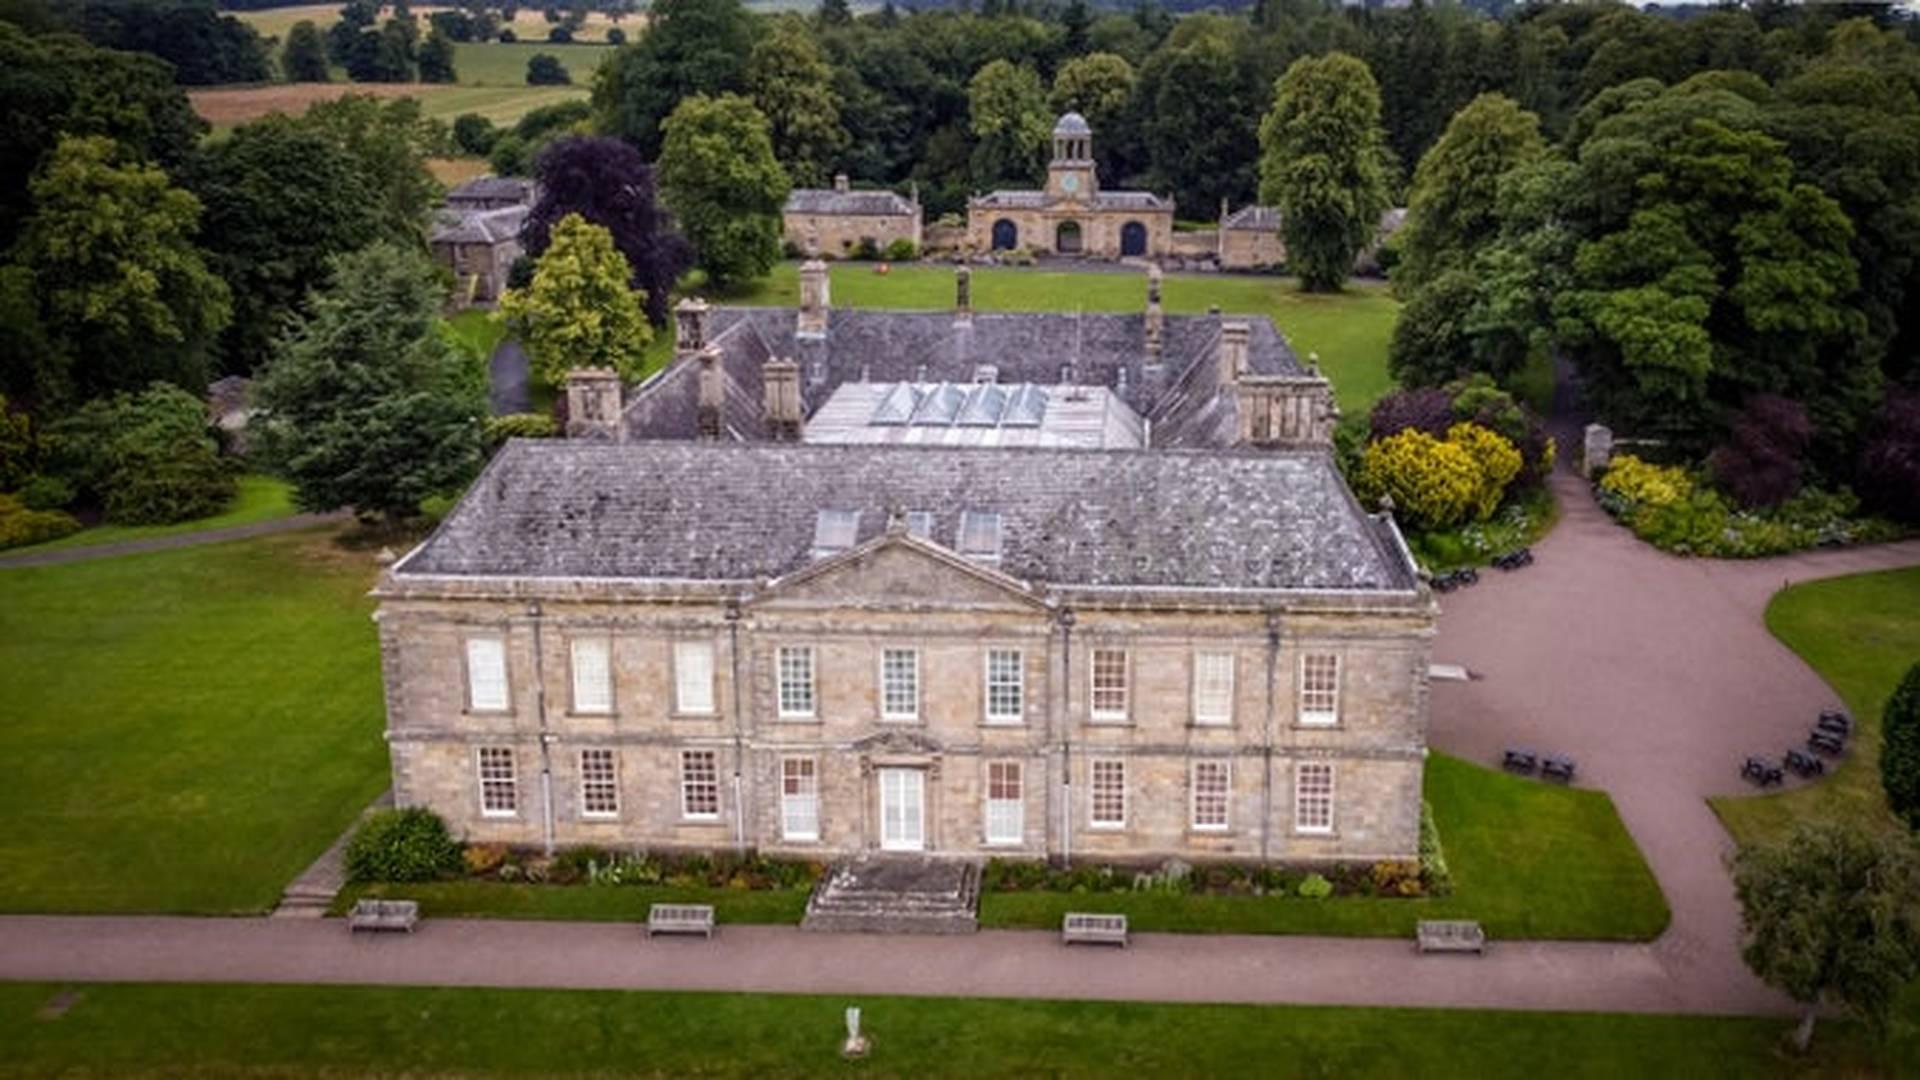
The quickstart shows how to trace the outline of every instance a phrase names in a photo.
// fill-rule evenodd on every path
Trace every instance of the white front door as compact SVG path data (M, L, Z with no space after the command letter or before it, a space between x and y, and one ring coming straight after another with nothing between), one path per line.
M908 768L883 768L878 770L881 818L881 849L897 851L919 851L925 848L924 823L924 770Z

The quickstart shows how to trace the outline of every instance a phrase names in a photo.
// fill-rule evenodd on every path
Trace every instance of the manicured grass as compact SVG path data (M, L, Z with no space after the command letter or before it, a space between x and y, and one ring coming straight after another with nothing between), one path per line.
M1818 672L1839 693L1856 725L1846 756L1824 780L1775 795L1715 798L1710 803L1729 832L1740 843L1770 842L1786 835L1796 822L1829 821L1860 827L1892 830L1900 827L1889 811L1880 779L1881 714L1885 701L1909 666L1920 661L1920 567L1797 584L1775 595L1766 611L1767 628Z
M1892 1060L1877 1056L1856 1024L1823 1023L1809 1058L1788 1060L1775 1049L1786 1024L1777 1019L1405 1009L1185 1005L986 999L371 987L94 984L71 987L84 995L61 1018L45 1020L33 1016L61 985L0 984L0 1073L37 1076L58 1073L310 1076L575 1074L663 1076L1339 1076L1533 1078L1544 1069L1565 1077L1861 1076ZM837 1055L848 1005L859 1005L872 1050L866 1060L849 1064Z
M443 321L448 335L463 353L485 362L492 354L506 334L505 325L488 310L469 308L448 317Z
M1387 351L1399 306L1384 285L1357 283L1334 295L1302 293L1292 278L1177 274L1165 278L1164 302L1169 313L1200 313L1217 303L1225 313L1269 314L1303 360L1316 353L1344 413L1363 412L1392 386L1386 368ZM1122 271L1067 272L979 268L972 273L972 302L978 310L1126 312L1145 309L1145 274ZM875 272L874 264L844 263L832 267L832 302L845 306L937 310L950 308L955 300L952 268L932 265L894 266L885 276ZM790 306L798 303L797 265L785 262L766 278L730 296L715 296L722 302Z
M105 524L38 545L8 549L7 554L99 545L204 531L283 518L296 513L291 498L291 487L284 481L263 475L247 475L239 478L237 495L225 511L211 517L165 525L138 526Z
M1150 893L1073 894L1032 892L983 894L981 908L982 925L1057 928L1066 911L1125 912L1135 930L1411 937L1418 919L1477 918L1493 938L1649 940L1665 929L1671 915L1657 883L1604 792L1556 787L1513 777L1435 753L1428 761L1426 787L1455 883L1453 895L1432 899L1343 898L1314 901L1296 897L1184 896Z
M644 886L550 886L478 881L460 881L417 884L349 886L336 899L332 912L342 914L361 896L406 898L420 901L423 917L460 916L521 919L642 922L653 903L692 903L713 905L718 923L798 924L804 914L809 893L807 889L759 890L702 887Z
M0 795L0 911L247 913L270 908L284 885L318 855L388 783L379 664L367 592L375 576L369 556L342 554L321 530L61 566L0 570L0 762L7 763Z

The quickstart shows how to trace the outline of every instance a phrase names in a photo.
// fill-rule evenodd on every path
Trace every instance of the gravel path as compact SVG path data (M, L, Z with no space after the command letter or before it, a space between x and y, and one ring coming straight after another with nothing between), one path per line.
M325 514L298 514L288 517L242 525L135 540L38 552L24 552L8 555L0 554L0 569L65 564L126 555L182 548L289 532L346 520L349 515L344 511Z

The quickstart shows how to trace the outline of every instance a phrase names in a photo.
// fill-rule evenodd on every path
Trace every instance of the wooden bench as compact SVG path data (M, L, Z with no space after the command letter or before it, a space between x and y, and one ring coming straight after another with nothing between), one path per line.
M348 916L349 933L362 930L381 931L397 930L411 933L419 919L419 907L417 901L407 900L362 898L356 901Z
M1531 749L1519 746L1506 748L1503 755L1502 768L1525 775L1531 775L1536 768L1537 756Z
M1486 936L1479 922L1467 920L1420 920L1417 925L1417 946L1419 952L1470 952L1479 954L1484 952Z
M1541 759L1540 769L1542 778L1556 780L1566 783L1571 783L1575 775L1576 765L1573 759L1565 756L1546 755Z
M1124 948L1128 945L1128 916L1121 914L1087 913L1066 913L1062 927L1062 944L1116 944Z
M656 903L650 906L645 932L649 938L661 933L686 934L698 934L711 939L715 924L713 907L709 905Z

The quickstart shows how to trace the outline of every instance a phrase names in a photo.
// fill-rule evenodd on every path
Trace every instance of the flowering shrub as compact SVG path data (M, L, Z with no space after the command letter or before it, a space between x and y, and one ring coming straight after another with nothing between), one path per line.
M1677 466L1659 466L1644 461L1633 455L1621 455L1614 458L1599 484L1603 505L1620 517L1622 511L1609 504L1609 497L1625 509L1644 505L1665 506L1687 499L1692 493L1693 481L1688 471Z
M1616 459L1598 486L1598 502L1642 539L1666 551L1686 555L1745 558L1775 555L1814 547L1876 542L1898 538L1906 531L1883 519L1860 516L1858 499L1844 489L1834 492L1809 487L1775 506L1744 511L1680 466L1653 466L1627 454Z
M1474 459L1480 475L1478 489L1474 499L1474 519L1483 521L1491 517L1500 504L1509 485L1521 471L1523 463L1521 454L1509 440L1497 433L1474 423L1458 423L1449 428L1446 440L1461 447Z

